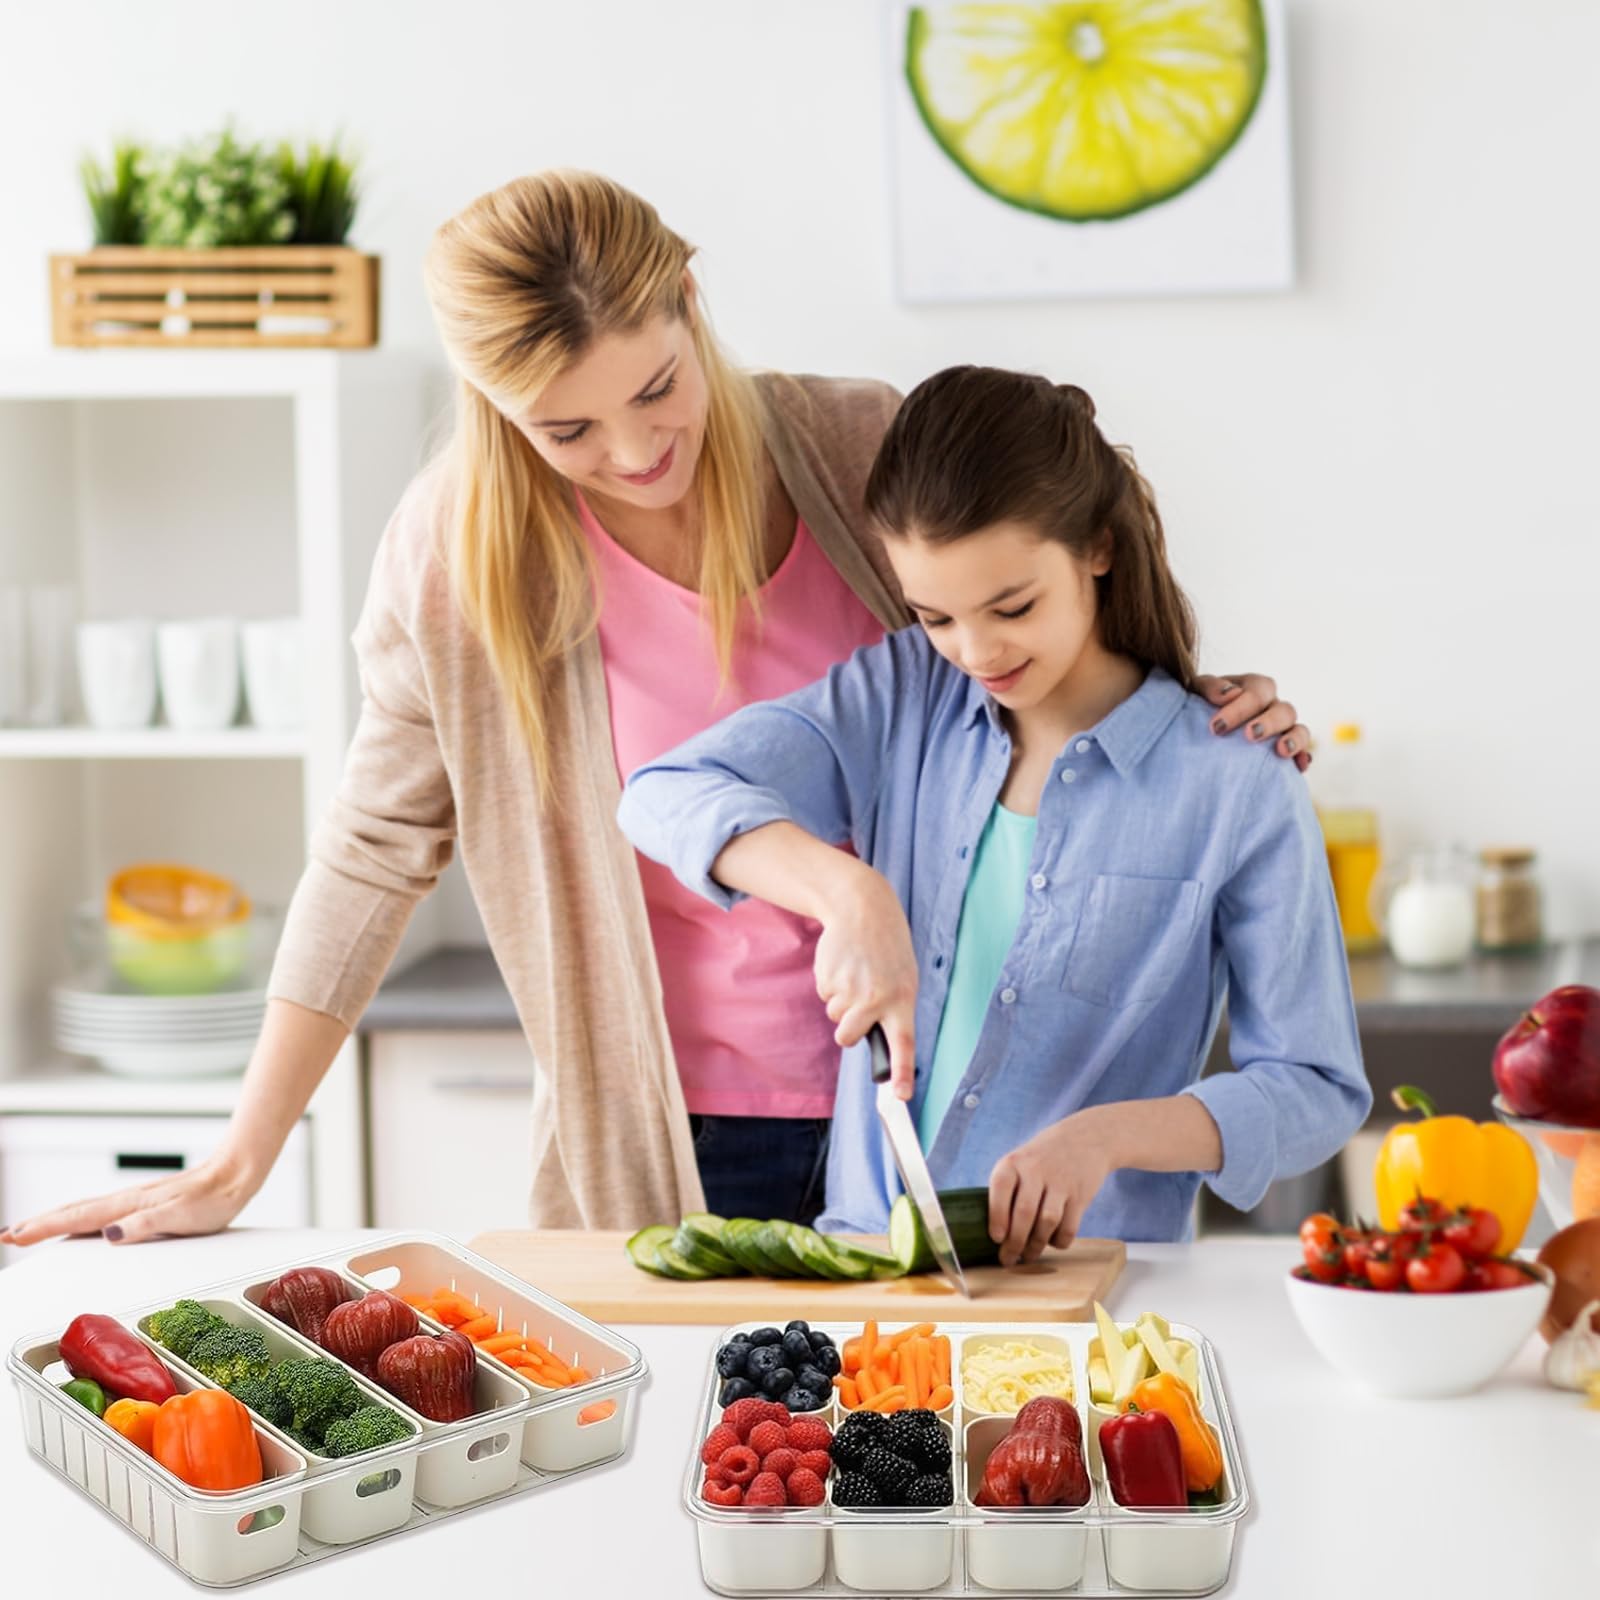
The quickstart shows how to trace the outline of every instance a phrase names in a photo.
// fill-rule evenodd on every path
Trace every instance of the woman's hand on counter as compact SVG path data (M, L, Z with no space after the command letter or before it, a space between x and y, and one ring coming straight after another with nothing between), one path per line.
M1311 763L1309 730L1299 722L1294 704L1277 699L1277 685L1272 678L1259 674L1248 673L1220 676L1199 676L1194 687L1218 711L1211 725L1217 734L1229 734L1244 726L1247 738L1259 743L1272 742L1277 756L1292 759L1303 773Z
M0 1231L0 1244L31 1245L54 1237L102 1233L111 1243L134 1243L162 1236L213 1233L227 1226L259 1188L265 1176L246 1160L224 1149L188 1171L62 1206Z

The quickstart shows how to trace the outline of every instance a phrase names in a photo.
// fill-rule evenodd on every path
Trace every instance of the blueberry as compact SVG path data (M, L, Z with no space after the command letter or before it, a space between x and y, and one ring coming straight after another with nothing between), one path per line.
M750 1350L746 1362L746 1372L751 1379L759 1384L770 1372L783 1366L785 1358L780 1345L754 1345Z
M781 1344L784 1335L775 1327L768 1326L756 1330L748 1336L752 1346L760 1347L770 1345L776 1346Z
M810 1363L801 1365L796 1371L796 1384L818 1393L826 1392L831 1386L829 1376Z
M795 1377L792 1371L786 1367L777 1367L768 1373L761 1383L762 1390L769 1397L776 1398L793 1387L795 1382Z
M716 1365L719 1375L725 1378L745 1375L746 1363L751 1347L745 1343L728 1343L717 1352Z
M811 1363L813 1350L804 1334L796 1329L783 1335L781 1347L786 1363L797 1368L803 1363Z
M785 1325L784 1333L798 1331L809 1336L810 1326L808 1322L802 1319L793 1319Z
M756 1394L755 1386L744 1377L731 1377L726 1380L719 1393L719 1406L726 1407L738 1400Z
M820 1351L826 1348L834 1348L834 1342L830 1336L818 1330L807 1330L807 1337L814 1351Z
M792 1412L806 1412L820 1409L824 1402L817 1394L806 1388L796 1385L777 1398Z
M837 1348L831 1345L815 1350L813 1365L830 1380L841 1371L841 1359Z

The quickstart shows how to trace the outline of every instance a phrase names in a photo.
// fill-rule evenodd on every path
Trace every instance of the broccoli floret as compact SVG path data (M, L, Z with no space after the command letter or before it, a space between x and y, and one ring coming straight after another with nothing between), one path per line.
M199 1338L187 1359L191 1365L213 1382L227 1388L248 1377L265 1377L271 1365L270 1356L263 1335L257 1329L222 1323Z
M271 1370L275 1386L291 1408L292 1416L290 1425L295 1434L319 1450L326 1431L331 1424L354 1413L367 1404L366 1398L346 1370L333 1361L319 1358L283 1360Z
M251 1375L227 1384L228 1391L245 1406L270 1423L281 1428L287 1428L293 1419L293 1408L277 1388L270 1373L262 1375Z
M365 1405L350 1416L333 1422L326 1430L322 1453L332 1457L344 1457L371 1450L411 1437L414 1429L396 1411L382 1405Z
M207 1334L226 1325L223 1320L192 1299L180 1299L170 1308L155 1313L148 1319L151 1336L181 1359L188 1360L196 1344Z

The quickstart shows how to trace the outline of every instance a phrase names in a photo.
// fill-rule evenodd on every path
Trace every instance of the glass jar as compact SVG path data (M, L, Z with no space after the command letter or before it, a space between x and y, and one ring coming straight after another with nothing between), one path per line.
M1471 954L1474 928L1473 886L1470 858L1460 851L1449 847L1412 853L1398 870L1381 874L1375 896L1381 903L1381 924L1392 955L1400 965L1420 969L1445 969L1463 964Z
M1490 847L1479 852L1480 871L1476 891L1476 937L1480 950L1501 953L1537 950L1542 943L1542 896L1539 882L1534 872L1535 851L1524 847Z

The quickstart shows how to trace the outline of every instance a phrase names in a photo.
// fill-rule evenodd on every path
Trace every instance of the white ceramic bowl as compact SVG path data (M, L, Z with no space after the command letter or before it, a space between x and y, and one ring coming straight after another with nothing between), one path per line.
M1430 1398L1465 1394L1479 1388L1501 1370L1536 1330L1552 1293L1547 1269L1538 1269L1547 1280L1520 1288L1484 1292L1445 1294L1385 1293L1321 1284L1286 1273L1285 1283L1291 1305L1310 1342L1331 1366L1380 1395L1399 1398Z

